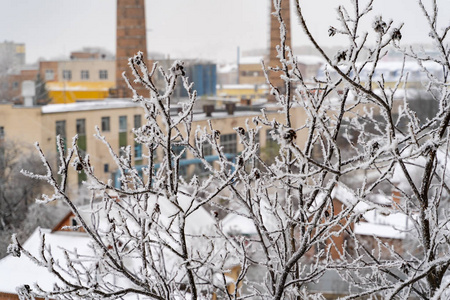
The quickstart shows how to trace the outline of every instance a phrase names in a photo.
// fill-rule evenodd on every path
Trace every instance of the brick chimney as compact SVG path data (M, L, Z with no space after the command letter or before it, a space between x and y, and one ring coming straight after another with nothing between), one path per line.
M133 78L128 65L128 58L133 56L140 51L144 54L145 62L147 55L146 33L145 10L145 0L117 0L117 16L116 39L116 80L117 96L120 98L132 97L132 93L128 88L121 74L125 71L132 84L133 82ZM140 93L145 92L144 88L138 85L133 85Z
M270 20L270 31L269 62L268 66L273 67L281 67L280 61L277 55L276 46L281 44L280 35L280 25L277 17L271 15ZM290 9L290 0L281 0L281 15L286 27L286 46L291 47L291 32ZM278 72L269 71L269 79L272 84L276 87L283 93L285 92L285 82L279 77L284 73ZM269 94L268 99L269 101L274 102L275 98L273 95ZM274 12L273 7L270 12Z

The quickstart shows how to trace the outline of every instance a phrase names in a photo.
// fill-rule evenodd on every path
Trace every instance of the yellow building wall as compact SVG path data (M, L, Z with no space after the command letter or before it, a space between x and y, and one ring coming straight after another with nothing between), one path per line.
M258 84L256 85L266 84L266 79L262 70L262 67L260 63L256 63L258 64L240 64L239 67L239 83L242 84Z
M111 174L117 169L106 145L93 136L97 133L94 127L98 126L101 130L101 117L110 117L110 131L100 133L105 137L115 152L119 153L119 116L127 116L127 144L131 146L132 153L134 157L134 135L132 131L135 115L141 115L142 124L145 124L144 111L139 106L92 110L72 111L62 111L51 113L42 113L42 107L14 107L10 105L0 105L0 126L4 127L5 138L21 142L25 151L35 151L32 146L37 141L52 164L56 166L56 121L65 121L67 146L71 145L72 139L76 134L76 119L85 119L87 153L89 154L91 164L95 169L96 175L102 180L112 179ZM218 117L213 113L211 120L212 125L215 130L219 130L222 134L237 133L233 128L241 126L245 128L246 121L258 116L258 113L251 113L228 116L223 114ZM298 128L303 125L306 115L303 108L297 107L292 109L293 128ZM72 166L69 171L68 186L69 191L76 193L78 189L78 174ZM209 132L208 119L204 115L195 117L191 128L206 128ZM268 127L262 126L259 136L261 148L266 146ZM284 120L284 116L275 112L267 112L268 120L277 120L282 124ZM296 143L302 147L307 135L298 131ZM237 136L237 153L243 151L244 147L240 142L239 136ZM104 172L104 164L109 164L109 172ZM255 124L249 121L251 128L255 128ZM147 155L144 146L142 154ZM192 158L189 152L187 158ZM64 107L63 103L57 107ZM194 136L189 138L193 142ZM188 170L192 171L194 165Z
M95 169L97 176L102 180L106 180L111 178L111 172L115 170L114 162L109 153L107 146L94 137L96 125L101 129L101 117L110 117L110 131L106 132L101 132L106 138L116 153L119 151L119 116L127 116L127 144L132 146L132 153L134 156L134 136L131 131L134 126L134 115L141 115L142 124L145 122L144 111L139 107L125 107L113 109L89 110L52 113L42 113L41 107L14 107L10 105L0 105L0 126L4 128L5 136L5 140L13 140L19 143L23 147L24 151L35 151L33 144L38 141L40 146L49 159L52 164L56 165L56 121L66 121L66 128L67 146L71 145L72 139L76 134L76 119L86 119L86 142L91 164ZM70 168L68 184L69 191L74 192L78 192L78 174L74 168ZM104 164L109 164L109 173L104 173Z
M57 76L62 82L63 78L63 71L67 70L71 71L72 78L68 82L74 81L75 82L95 82L108 81L115 82L116 78L115 79L116 73L115 75L116 61L113 59L73 59L75 60L58 61ZM99 73L100 70L105 70L107 73L107 78L103 79L100 78ZM81 78L81 71L88 71L89 75L88 79Z
M52 103L56 104L73 103L78 101L89 100L95 100L104 99L108 97L109 93L109 89L115 87L115 82L107 81L102 82L49 82L46 86L49 93L49 97L52 98Z
M255 86L243 85L222 85L217 88L217 95L223 97L252 99L257 98L266 98L268 91L267 87L258 86L255 89Z
M234 128L239 127L246 129L247 119L251 130L257 127L261 127L259 134L260 147L262 148L266 146L266 142L269 138L266 131L272 128L261 124L255 125L251 120L255 117L261 116L261 113L256 112L238 116L235 115L219 117L214 117L214 111L211 118L194 119L192 126L193 129L198 127L202 129L206 128L209 133L209 126L208 121L210 121L214 130L218 130L222 134L227 134L236 133ZM307 116L303 107L295 107L291 109L291 120L293 129L298 128L303 126ZM285 119L284 115L276 112L265 112L270 121L276 120L283 125ZM303 147L307 137L306 130L298 132L296 142L299 146ZM238 141L240 141L238 136L237 141L237 149L238 153L244 150L244 145ZM194 140L193 135L190 139L192 143Z
M116 169L114 162L106 145L93 136L97 133L94 127L98 126L101 130L101 117L110 117L110 130L106 132L101 132L101 135L105 136L114 151L117 153L119 152L119 116L127 116L127 145L134 145L134 136L131 131L134 125L134 115L139 114L144 123L144 115L142 109L138 107L130 108L108 109L45 114L43 118L43 127L48 128L47 135L43 137L46 141L46 149L50 152L55 150L56 138L56 121L65 120L66 126L67 144L70 145L72 137L76 135L76 119L86 119L86 141L87 147L86 151L89 155L92 166L95 168L96 174L101 180L106 180L110 179L110 172ZM75 170L72 168L69 175L69 185L73 187L78 187L78 176ZM109 164L109 172L105 174L104 169L105 164Z
M21 143L24 147L31 148L35 141L42 141L42 133L44 130L42 122L42 117L40 108L36 107L14 107L9 104L2 104L0 107L0 126L4 128L5 135L5 139L17 143Z

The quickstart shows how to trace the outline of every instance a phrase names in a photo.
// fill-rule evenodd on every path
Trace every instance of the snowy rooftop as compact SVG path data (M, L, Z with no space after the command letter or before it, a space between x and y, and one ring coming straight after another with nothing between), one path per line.
M339 184L333 189L332 197L337 199L346 205L351 205L356 204L354 211L361 214L366 222L362 222L356 223L354 229L356 234L365 235L373 235L378 237L403 239L407 236L405 231L411 227L412 223L408 216L402 213L393 213L388 209L381 208L378 204L380 202L384 205L394 202L389 197L382 195L376 195L377 203L373 202L373 204L364 201L360 201L356 195L347 188Z
M331 194L331 198L338 200L346 206L354 206L353 212L359 214L364 218L359 222L355 223L354 230L356 234L381 237L386 238L402 239L406 238L406 232L412 229L412 220L405 214L393 211L389 206L393 203L392 198L388 196L379 194L375 195L372 195L371 199L361 199L349 188L342 184L338 183L334 188ZM317 199L314 207L318 207L324 200L324 194L321 194Z
M91 257L95 254L90 246L93 242L86 233L67 231L57 231L53 232L49 229L36 230L22 246L33 255L39 258L40 254L41 236L40 231L44 232L46 245L50 245L53 257L61 266L65 266L66 259L63 248L72 252L76 250L86 267L95 262ZM7 272L0 272L0 292L16 294L16 287L26 284L33 288L36 282L45 290L51 290L58 279L48 271L47 267L40 267L22 254L20 258L9 255L0 261L0 270L7 270ZM186 211L191 210L192 212L186 219L186 234L207 234L211 233L216 223L215 219L202 207L192 211L198 203L194 201L191 208L191 197L180 194L177 198L182 209ZM175 205L165 198L153 195L148 209L153 212L156 202L159 206L160 212L159 220L166 229L172 228L175 232L178 225ZM98 203L92 207L88 205L80 208L80 215L90 224L92 211L98 211L99 222L98 233L103 234L111 228L106 218L104 203ZM166 265L167 269L173 271L176 275L181 262L174 254L167 253ZM127 262L130 271L140 266L140 260L128 257ZM115 219L116 224L121 224L124 218L112 209L109 216ZM133 222L132 218L127 218L128 230L141 230L140 226ZM130 282L119 278L113 278L114 282L123 286L128 286ZM146 212L135 212L146 217ZM165 233L161 232L159 238L164 237ZM181 280L182 274L178 274L179 278Z
M208 120L211 119L229 118L238 117L250 117L254 116L261 115L261 111L235 111L233 115L229 115L226 111L220 111L216 112L212 112L212 113L211 117L206 117L206 113L194 114L194 121Z
M222 228L225 233L232 235L249 235L249 236L257 234L255 226L253 222L249 217L244 214L237 214L229 213L222 221Z
M422 153L429 146L434 146L439 143L433 140L430 140L421 146L421 148L414 150L405 150L402 154L408 172L416 186L420 186L425 171L425 167L427 160L425 157L416 155ZM450 155L446 151L445 147L440 148L436 151L437 166L436 171L442 178L446 178L446 182L450 181L450 176L448 172L450 169ZM398 163L394 170L392 181L399 189L406 191L410 191L410 186L402 169ZM432 183L437 184L436 179ZM442 193L446 193L445 188Z
M215 87L217 87L217 89L250 89L254 90L255 89L255 85L253 84L219 84ZM258 89L267 89L269 85L265 84L261 84L263 85L257 85Z
M48 289L52 289L53 285L57 280L55 276L48 272L47 267L41 267L31 261L23 255L20 258L9 255L0 261L0 270L8 270L5 272L0 272L0 292L9 293L16 293L16 287L21 286L26 284L33 288L34 284L38 283L41 288ZM54 258L62 263L65 259L62 247L72 251L76 249L80 254L91 255L92 251L89 247L90 239L86 234L77 232L57 232L51 233L50 229L41 229L42 232L45 233L46 242L52 245L52 250ZM41 244L40 229L37 228L27 241L22 245L26 250L39 257L38 251Z
M359 235L363 235L374 236L382 238L400 239L404 239L406 236L405 226L408 224L404 224L401 226L386 225L377 223L361 222L355 223L354 230L355 234Z
M142 217L146 217L153 212L156 203L158 205L161 213L160 218L161 223L169 228L177 223L177 219L176 217L178 210L174 204L166 198L162 196L153 195L149 195L149 204L147 208L147 212L142 211ZM189 215L186 219L186 232L194 234L195 233L208 233L215 225L215 219L202 206ZM80 212L84 220L89 223L91 220L91 213L99 211L99 219L100 229L104 229L109 228L105 212L103 208L104 203L100 202L93 206L87 205L80 208ZM178 204L183 210L187 211L199 204L196 201L187 196L180 193L177 197ZM141 229L130 219L128 222L128 226L137 230ZM119 217L116 211L111 212L113 216ZM191 202L195 203L191 206Z
M261 60L265 59L264 58L263 56L244 56L246 57L241 57L239 62L241 63L239 64L261 64Z
M375 81L381 80L382 74L385 82L394 82L398 80L402 74L402 68L404 77L408 73L408 81L413 82L417 81L428 80L426 72L422 72L424 68L439 78L442 78L442 66L432 61L428 61L422 62L423 67L414 61L405 61L403 70L403 61L398 60L394 61L379 61L377 65L372 79ZM335 70L326 64L323 65L318 72L317 76L320 80L325 78L325 69L329 72L332 78L333 78L338 76ZM371 72L373 67L373 63L365 63L364 67L359 74L362 81L367 80L369 75ZM348 65L341 65L340 68L343 71L348 70ZM364 64L360 62L356 64L359 69Z
M226 65L221 66L217 69L217 73L224 73L237 72L237 68L238 69L236 64L228 64Z
M297 56L296 56L298 63L300 63L306 65L319 65L325 63L325 60L322 58L318 56L312 55L299 55Z
M41 110L43 114L54 113L58 113L78 111L100 110L109 109L116 109L132 107L139 107L139 104L135 103L128 99L104 99L106 100L94 101L88 101L80 102L65 104L51 104L42 106Z

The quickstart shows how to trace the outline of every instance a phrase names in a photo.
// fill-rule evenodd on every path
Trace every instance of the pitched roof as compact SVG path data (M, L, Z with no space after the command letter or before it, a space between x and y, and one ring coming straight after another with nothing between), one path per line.
M0 272L0 292L15 294L17 286L28 285L32 288L36 282L41 288L48 289L52 289L54 283L57 282L57 278L48 271L46 267L39 266L23 255L20 258L9 255L0 261L0 270L7 270L7 272ZM62 263L65 260L63 248L85 255L92 255L92 249L89 248L90 239L86 234L77 232L52 232L48 229L43 229L37 228L23 245L28 252L39 257L39 252L42 241L41 234L45 234L45 241L51 246L51 250L54 258Z

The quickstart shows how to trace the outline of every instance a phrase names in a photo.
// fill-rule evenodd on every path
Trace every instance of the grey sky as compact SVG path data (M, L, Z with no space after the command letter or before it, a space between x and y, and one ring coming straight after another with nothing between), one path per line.
M149 51L161 52L172 57L192 58L197 57L214 59L218 61L235 59L237 45L243 50L260 49L268 46L269 22L268 11L272 0L146 0L146 9L148 34L147 38ZM49 59L60 56L68 56L69 52L87 46L102 47L115 52L115 22L116 0L0 0L0 42L5 40L25 43L27 51L27 62L34 62L40 57ZM404 42L427 42L427 26L420 12L417 0L375 0L374 11L369 19L370 24L376 16L382 12L386 19L394 19L395 24L406 22L403 32ZM328 38L327 33L328 25L338 25L335 15L335 8L340 4L348 4L350 0L301 0L306 18L310 22L312 33L328 46L346 41L338 37ZM293 46L299 46L307 43L296 18L292 16ZM441 27L450 25L450 0L440 0Z

